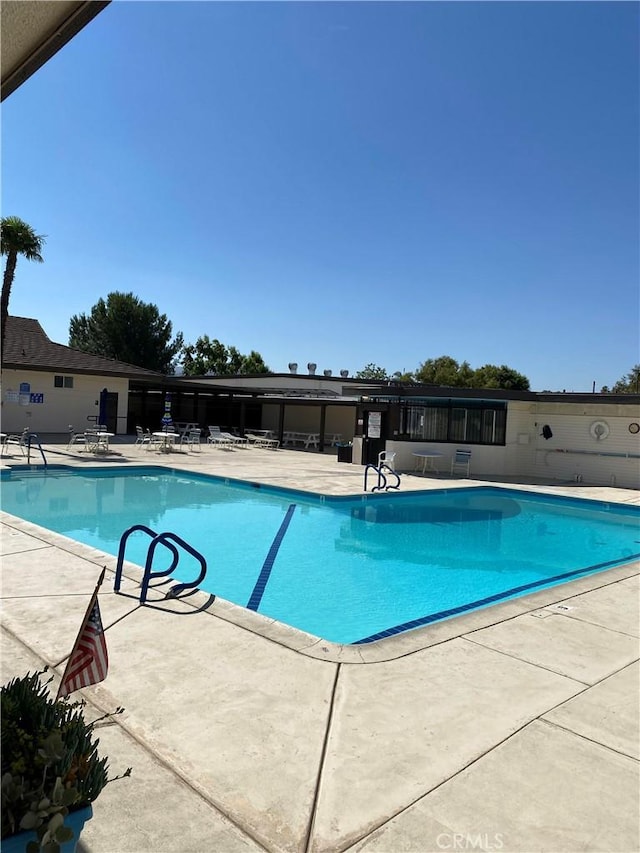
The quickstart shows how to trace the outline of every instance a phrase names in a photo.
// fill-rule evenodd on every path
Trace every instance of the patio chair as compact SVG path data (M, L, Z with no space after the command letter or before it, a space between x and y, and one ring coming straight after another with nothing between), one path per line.
M180 438L180 447L186 444L188 450L197 448L199 452L201 449L201 432L199 428L192 428L187 432L182 434Z
M451 475L458 469L463 469L468 478L470 475L470 468L471 450L457 449L451 462Z
M136 438L135 445L142 445L151 443L151 435L149 430L145 431L140 426L136 426Z
M378 455L378 467L379 469L384 465L391 471L395 473L394 461L396 456L396 451L388 451L384 450L386 451L381 451Z
M76 444L81 444L86 446L86 437L85 432L76 432L73 425L69 425L69 439L67 447L69 449Z
M109 435L104 429L90 429L85 431L84 436L86 450L93 453L105 452L109 452Z
M29 433L29 428L26 426L20 434L8 434L3 440L3 450L8 453L8 447L10 444L14 444L20 447L22 455L25 455L24 447L26 446L27 440Z
M148 428L145 432L149 440L144 442L147 444L147 451L150 451L152 449L160 450L163 446L164 442L163 438L158 434L153 434Z

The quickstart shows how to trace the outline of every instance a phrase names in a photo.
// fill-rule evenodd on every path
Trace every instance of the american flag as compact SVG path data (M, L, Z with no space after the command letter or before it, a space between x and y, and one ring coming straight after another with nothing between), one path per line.
M79 689L100 682L106 678L108 667L108 659L106 643L102 624L96 587L92 604L88 611L67 664L58 692L57 697L66 696Z

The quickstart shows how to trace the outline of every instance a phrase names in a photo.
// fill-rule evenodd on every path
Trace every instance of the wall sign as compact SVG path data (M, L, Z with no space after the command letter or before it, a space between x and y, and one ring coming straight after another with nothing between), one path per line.
M22 382L19 386L19 404L22 406L28 406L30 403L30 383L26 382Z
M381 432L381 420L382 416L381 412L368 412L367 438L380 438Z

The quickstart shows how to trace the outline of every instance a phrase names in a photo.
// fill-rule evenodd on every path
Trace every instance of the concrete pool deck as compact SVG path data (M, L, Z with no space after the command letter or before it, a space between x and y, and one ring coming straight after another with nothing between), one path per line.
M108 566L100 600L110 659L108 679L83 691L90 715L124 706L127 711L99 730L102 749L114 774L133 766L133 776L108 786L94 805L94 817L83 832L79 853L246 851L425 853L442 850L599 851L626 853L639 849L639 566L637 562L358 649L329 644L259 617L260 626L221 601L199 594L169 601L158 588L144 607L136 598L136 571L130 566L120 595L112 592L115 559L3 513L2 518L2 678L6 679L44 665L56 666L55 688L102 565ZM44 442L48 462L77 466L154 464L332 494L362 493L363 468L337 462L335 456L299 451L203 449L201 453L158 454L118 441L107 458L67 450L65 443ZM638 491L575 484L526 484L525 488L640 505ZM401 490L479 483L405 474ZM25 463L15 452L1 466Z

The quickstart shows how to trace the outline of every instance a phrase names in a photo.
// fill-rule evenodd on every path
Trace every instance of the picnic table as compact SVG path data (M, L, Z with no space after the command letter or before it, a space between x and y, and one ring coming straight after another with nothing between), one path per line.
M283 431L283 445L289 445L302 444L306 450L312 446L317 449L319 445L320 435L319 433L314 433L295 431Z

